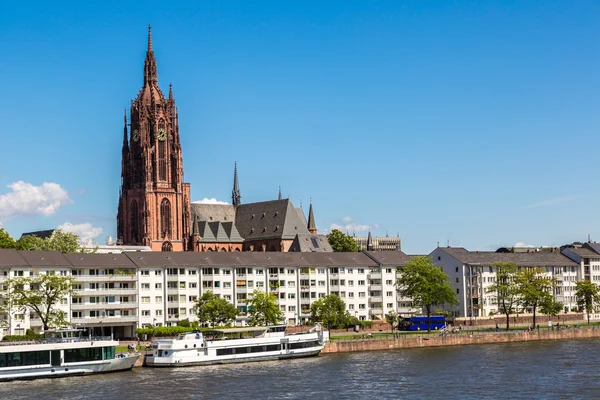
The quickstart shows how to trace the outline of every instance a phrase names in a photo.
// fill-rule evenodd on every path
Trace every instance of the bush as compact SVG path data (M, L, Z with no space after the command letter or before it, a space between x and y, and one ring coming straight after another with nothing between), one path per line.
M2 340L5 341L20 341L35 340L44 339L44 334L40 334L30 333L31 334L21 335L8 335L4 336Z
M139 328L135 330L138 335L146 335L156 337L175 336L182 333L186 333L190 331L190 327L179 326L175 326L167 327L161 326L163 327L147 328Z

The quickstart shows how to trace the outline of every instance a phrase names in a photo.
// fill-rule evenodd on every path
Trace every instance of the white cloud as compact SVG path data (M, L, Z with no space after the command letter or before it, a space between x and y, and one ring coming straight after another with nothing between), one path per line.
M565 203L569 202L579 197L580 196L570 195L572 196L567 196L554 198L528 205L527 208L535 208L539 207L548 206Z
M518 242L512 247L519 248L533 248L538 247L533 245L527 244L524 242Z
M91 223L87 223L73 224L67 222L57 227L65 232L74 233L80 237L80 242L85 243L89 241L94 239L104 232L101 227L94 227Z
M347 216L342 218L341 223L335 222L330 225L329 230L337 229L344 233L348 232L350 234L356 233L357 234L366 233L371 229L375 229L380 228L378 224L371 225L355 223L351 217Z
M229 205L229 203L228 202L220 201L215 198L209 198L211 199L205 198L199 201L195 201L192 203L197 204L214 204L225 205Z
M59 208L66 204L73 203L70 198L68 192L57 183L45 182L41 185L37 186L21 181L17 181L7 186L13 191L0 195L0 219L6 219L14 216L27 215L40 215L48 216L57 212Z

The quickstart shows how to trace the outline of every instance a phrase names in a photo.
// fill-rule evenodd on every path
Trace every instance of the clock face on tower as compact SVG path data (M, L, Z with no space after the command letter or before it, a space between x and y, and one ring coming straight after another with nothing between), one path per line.
M158 133L157 137L159 141L165 141L167 137L167 134L165 130L161 128L161 129L158 130Z
M133 132L133 141L136 142L139 140L139 132L136 128Z

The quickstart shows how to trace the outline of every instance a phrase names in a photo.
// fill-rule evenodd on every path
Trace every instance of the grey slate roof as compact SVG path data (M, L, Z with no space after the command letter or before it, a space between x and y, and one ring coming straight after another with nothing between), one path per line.
M497 262L513 262L518 266L542 267L549 266L575 266L579 265L557 251L542 251L527 253L505 253L487 252L469 251L463 248L440 248L438 249L445 252L464 264L475 264L483 266L490 266Z
M226 222L229 221L235 221L235 209L233 205L211 204L191 203L191 216L193 221L195 217L199 221L209 221L207 222L216 221Z
M30 236L34 236L38 237L42 239L50 238L54 232L55 230L56 229L52 229L50 230L46 230L36 231L24 233L21 236L22 238Z
M413 257L406 254L401 251L366 251L365 254L383 266L404 266Z
M600 258L600 254L596 253L593 251L589 249L585 248L571 248L567 249L569 250L573 253L583 258Z
M233 222L224 222L214 221L210 222L206 221L195 221L195 223L193 231L198 233L200 237L199 241L202 242L231 243L238 243L243 242L243 238L239 234Z
M297 234L289 250L291 252L333 252L333 250L327 239L326 235L318 234L313 235L309 233L310 234Z
M20 254L26 261L31 267L50 267L71 266L70 262L65 257L63 253L55 251L19 251Z
M593 251L599 254L600 254L600 243L592 242L588 242L583 244L584 248L588 248Z
M9 267L13 266L18 267L26 267L29 265L27 262L20 254L21 253L14 249L0 249L0 266L5 267Z
M96 253L92 254L88 253L83 253L79 254L63 254L72 266L77 267L117 267L135 267L135 265L130 258L121 253L122 254L100 254Z
M290 199L282 199L255 203L243 204L237 207L236 213L235 224L241 236L246 240L279 239L287 239L292 240L300 233L308 233L306 226L300 218Z
M308 225L306 217L303 211L302 207L296 207L296 212L297 210L298 215L304 226L306 226Z

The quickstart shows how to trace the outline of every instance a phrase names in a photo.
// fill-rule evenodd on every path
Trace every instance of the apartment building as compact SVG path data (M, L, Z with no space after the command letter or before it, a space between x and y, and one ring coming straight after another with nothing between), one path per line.
M440 266L449 277L460 303L449 310L454 317L483 317L498 313L498 306L495 293L489 293L489 287L495 283L497 271L493 263L502 262L514 262L518 268L539 268L545 276L554 278L557 283L554 294L557 301L563 303L566 312L572 309L576 304L574 293L575 282L580 279L578 272L580 270L579 265L556 249L525 253L503 253L484 251L469 251L463 248L438 247L430 255L436 265Z
M195 320L194 308L196 300L207 291L211 291L235 305L241 313L235 323L243 326L247 321L247 303L256 288L276 295L286 324L306 323L310 320L310 304L329 294L335 293L343 299L349 313L362 320L384 318L387 313L395 311L405 315L417 312L408 299L398 299L395 284L398 271L410 258L401 252L324 253L240 252L207 252L203 253L181 252L128 252L120 254L66 254L55 252L17 251L10 249L0 249L0 281L19 276L26 277L50 273L74 277L75 294L69 299L63 299L57 307L64 311L72 325L90 330L99 335L112 335L119 338L135 336L135 329L140 327L176 325L182 319ZM0 326L4 334L22 334L28 329L41 330L41 323L26 312L11 310L6 321Z

